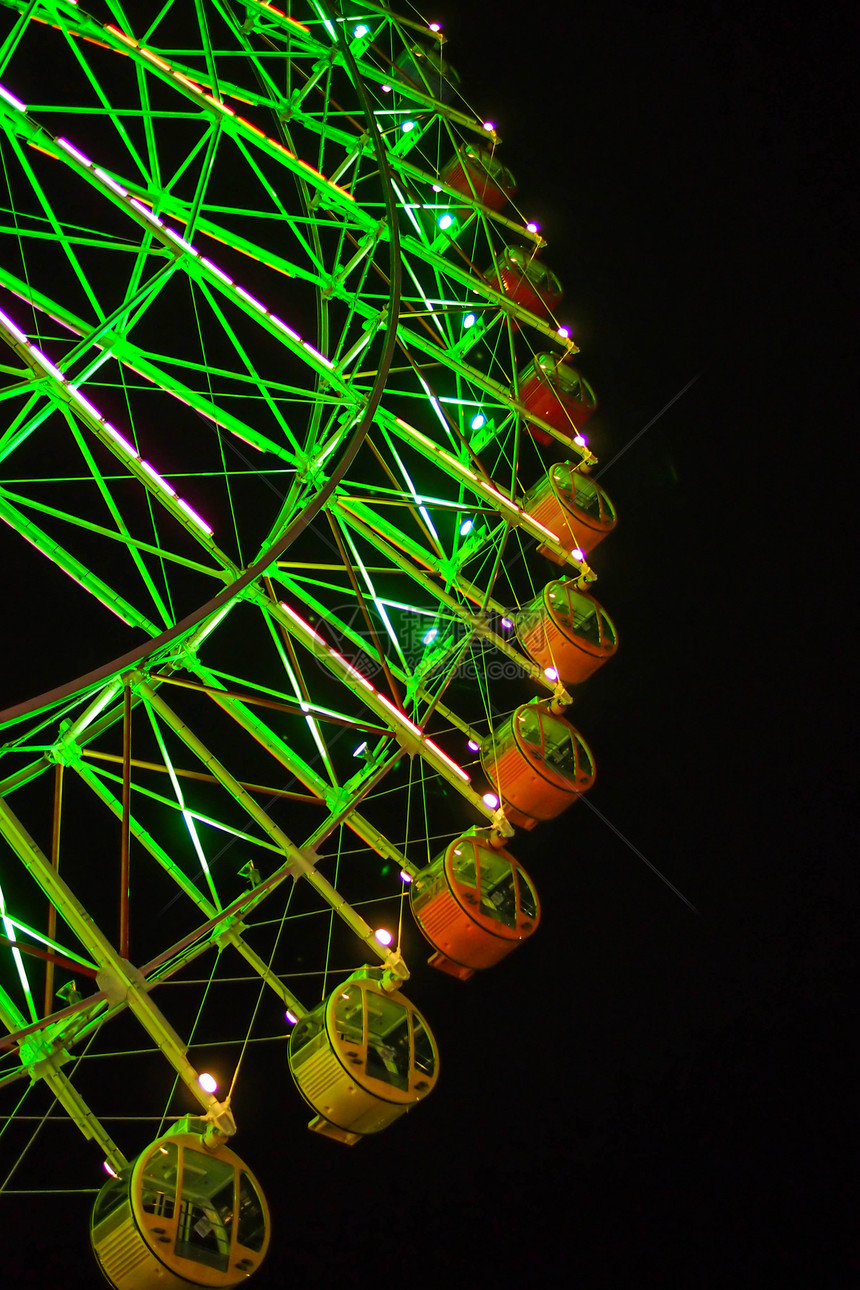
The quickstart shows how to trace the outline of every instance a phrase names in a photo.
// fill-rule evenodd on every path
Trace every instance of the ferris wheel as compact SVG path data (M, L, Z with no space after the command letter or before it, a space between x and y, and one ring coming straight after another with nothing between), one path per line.
M145 29L134 5L58 0L1 0L0 75L4 253L0 270L2 559L21 587L10 679L39 677L2 715L0 887L0 1083L9 1125L24 1133L3 1174L10 1190L28 1145L25 1111L72 1120L110 1173L93 1210L93 1246L111 1284L146 1288L167 1268L177 1284L232 1285L256 1270L270 1238L266 1202L251 1170L233 1151L233 1099L266 998L291 1028L288 1065L316 1132L351 1145L384 1128L433 1091L439 1062L430 1024L410 1001L403 926L418 926L434 967L461 980L495 964L535 931L541 915L535 883L516 860L516 834L556 817L593 783L590 745L565 714L573 690L616 651L616 627L592 593L591 552L616 524L613 503L589 473L596 460L582 431L597 400L573 361L578 346L556 316L562 285L541 257L542 234L521 210L495 126L468 107L440 29L381 4L165 4ZM124 1057L162 1098L143 1140L114 1141L115 1091L105 1097L104 1064Z

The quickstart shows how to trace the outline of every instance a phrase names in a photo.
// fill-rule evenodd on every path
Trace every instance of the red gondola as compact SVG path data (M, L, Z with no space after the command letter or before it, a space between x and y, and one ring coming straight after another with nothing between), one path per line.
M550 583L530 602L521 608L515 618L517 635L523 647L536 662L545 669L554 669L561 681L566 684L583 682L616 653L618 641L614 624L609 616L593 597L576 589L573 581L562 579Z
M487 835L477 831L455 840L415 877L410 887L410 903L417 925L435 950L429 961L431 965L465 981L477 971L496 964L536 931L540 919L540 902L526 873L506 850L492 847Z
M528 411L568 437L575 437L597 408L597 398L590 384L572 367L549 354L538 354L532 364L523 372L519 387L519 400ZM548 444L552 441L551 436L538 427L529 427L530 432L539 443Z
M415 45L404 49L395 61L395 66L422 92L444 103L450 103L454 98L461 79L455 68L448 63L436 49Z
M495 210L501 210L514 194L517 186L515 177L493 153L467 144L459 148L440 173L440 182L469 198Z
M532 703L519 707L494 735L481 755L481 764L485 774L499 795L506 817L515 826L531 830L539 822L555 818L592 786L595 776L594 761L587 744L577 730L563 718L552 714L546 705Z
M488 270L486 276L491 282L495 280L500 291L514 303L538 315L553 312L563 297L563 289L557 276L531 252L522 247L510 246L504 248L498 257L497 264Z

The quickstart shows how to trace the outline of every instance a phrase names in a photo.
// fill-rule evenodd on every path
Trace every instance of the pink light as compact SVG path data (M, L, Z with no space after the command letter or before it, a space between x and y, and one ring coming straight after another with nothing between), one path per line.
M301 342L304 349L329 369L333 369L334 364L314 347L306 341Z
M570 337L571 333L569 328L565 326L558 327L558 335L566 340Z
M467 746L471 751L476 752L480 751L480 746L478 742L472 739L467 741Z
M269 314L269 318L275 325L295 342L301 343L301 338L297 332L285 323L277 316L273 314Z
M159 227L163 226L160 218L156 216L152 210L135 198L130 198L129 204L134 208L149 222L153 223Z
M141 467L157 486L172 496L175 496L175 491L148 461L141 459Z
M110 423L104 422L103 427L124 453L131 457L137 457L136 449L128 442L122 434L113 427Z
M441 24L437 23L433 23L429 24L429 30L437 33L441 31Z
M108 174L98 166L94 166L94 172L98 178L119 195L124 198L129 198L128 192Z
M420 728L403 713L385 696L377 692L377 697L394 715L399 723L405 724L414 734L423 740L424 736Z
M496 128L494 123L486 120L483 124L483 129L491 133L495 133Z
M11 333L18 343L27 343L27 338L8 317L8 316L0 310L0 321Z
M285 611L294 622L300 625L302 629L308 633L327 651L332 652L322 637L289 606L283 602L279 602L280 608Z
M258 311L263 313L267 312L266 308L260 301L244 288L237 284L235 287L236 292L254 308Z
M538 233L539 227L537 223L533 222L529 222L526 226L527 231L534 234Z
M70 394L73 400L87 413L96 420L101 421L103 418L97 409L75 388L70 388Z
M56 143L86 167L90 168L94 165L89 158L70 143L64 138L58 138Z
M559 672L553 667L544 668L544 676L549 680L553 682L559 680Z
M0 95L14 107L22 113L26 113L27 109L26 106L4 87L0 86Z
M461 778L466 782L470 782L470 777L463 769L446 754L430 739L426 738L425 743L430 748Z
M219 278L230 286L234 286L232 279L210 260L205 257L201 257L201 263Z
M499 800L497 796L490 792L488 792L483 795L482 800L487 807L494 810L498 808L499 804Z
M176 501L179 507L183 510L194 525L202 530L206 534L211 536L215 530L181 497L177 497Z
M585 554L582 550L578 548L574 548L570 553L573 558L580 561L585 561Z
M534 526L544 533L554 541L558 541L559 540L556 534L531 516L530 519Z
M586 446L587 442L586 438L582 434L574 436L574 443L581 447Z
M505 630L512 630L514 625L512 620L506 616L501 619L501 627Z
M195 256L199 254L197 250L185 239L169 227L164 227L165 234L184 250Z
M336 650L331 648L329 652L347 671L352 677L372 693L375 693L374 688L366 678Z
M40 364L47 373L63 384L67 384L67 379L63 373L52 363L47 359L35 345L29 342L27 346L37 359Z

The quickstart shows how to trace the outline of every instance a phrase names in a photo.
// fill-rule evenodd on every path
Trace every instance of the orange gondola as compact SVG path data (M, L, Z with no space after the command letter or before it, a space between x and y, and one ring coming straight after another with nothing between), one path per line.
M515 617L517 636L524 649L544 669L552 669L564 684L579 683L587 679L616 652L618 643L615 626L608 614L594 598L576 588L572 580L561 579L549 583L534 599L520 609Z
M592 786L595 777L594 760L586 742L575 728L565 719L550 712L547 704L532 703L520 706L495 733L482 751L480 765L499 797L507 819L518 828L533 829L537 823L555 818Z
M524 509L557 536L562 544L571 552L577 549L588 555L618 523L615 508L605 491L585 474L566 463L557 463L526 493L523 504ZM549 549L542 545L538 550L557 563L563 562Z
M438 1077L438 1054L432 1033L416 1007L400 993L383 989L384 971L380 968L365 967L355 972L325 1000L297 1023L290 1037L289 1068L300 1093L316 1113L308 1126L314 1131L351 1145L389 1125L430 1093Z
M228 1288L243 1282L257 1270L265 1255L270 1239L269 1211L257 1180L229 1147L213 1145L207 1136L207 1122L189 1115L143 1151L136 1161L104 1185L95 1200L91 1223L91 1242L100 1269L114 1290L181 1290L189 1286Z
M506 850L491 846L488 833L477 830L454 841L427 866L416 875L410 887L410 904L416 923L435 951L429 960L431 965L465 981L476 971L493 966L534 933L540 921L540 905L530 878Z

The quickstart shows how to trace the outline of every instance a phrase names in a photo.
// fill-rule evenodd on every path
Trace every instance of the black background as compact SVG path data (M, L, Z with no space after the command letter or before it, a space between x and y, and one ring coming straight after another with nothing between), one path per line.
M859 1281L847 1162L850 939L857 838L849 828L851 585L843 570L854 527L848 484L852 422L848 388L852 257L847 50L855 37L853 9L706 4L486 5L461 1L427 15L443 21L468 99L497 124L524 214L539 221L549 243L544 257L567 287L561 317L572 323L583 352L580 367L598 389L602 463L617 453L694 377L699 378L602 477L622 516L618 531L596 554L600 597L620 626L622 650L578 700L575 719L595 750L600 774L590 801L528 840L520 855L535 878L546 910L540 935L495 971L464 986L420 971L410 992L431 1020L442 1050L442 1080L432 1099L375 1141L348 1150L308 1135L280 1056L239 1091L237 1147L260 1176L274 1210L274 1241L258 1286L562 1284L629 1286L795 1285L840 1290ZM5 1285L99 1286L87 1243L87 1201L3 1200ZM697 907L695 914L645 866L639 851Z

